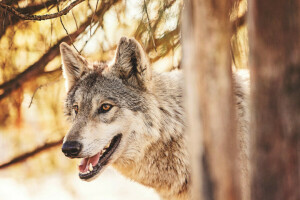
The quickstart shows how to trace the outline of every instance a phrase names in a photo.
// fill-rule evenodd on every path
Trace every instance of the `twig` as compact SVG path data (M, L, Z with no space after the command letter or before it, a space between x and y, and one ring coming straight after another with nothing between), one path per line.
M78 25L77 21L73 12L73 10L71 12L74 20L75 22L76 28L78 31Z
M56 83L59 79L55 80L54 80L51 82L46 83L38 86L35 90L31 98L31 100L29 104L28 108L30 108L33 102L34 97L38 90L45 86L46 86ZM53 70L53 72L56 72L56 70ZM61 70L61 66L59 69Z
M24 13L31 14L38 12L45 8L49 11L51 6L56 5L57 1L55 0L48 0L48 1L40 3L41 4L30 4L27 6L23 8L18 9L18 12ZM22 19L16 16L17 15L12 15L8 17L6 17L6 13L10 13L5 11L5 16L3 15L0 17L3 22L3 26L0 30L0 38L4 35L8 27L14 26L16 24L22 20ZM14 3L17 1L12 1L10 2ZM6 3L4 2L2 1L2 3Z
M67 30L63 23L61 15L59 18L60 18L61 25L62 25L66 33L70 39L72 45L77 52L80 53L75 46L74 43ZM59 2L58 0L57 9L59 13Z
M62 144L63 140L64 139L60 139L60 140L53 142L46 143L43 145L31 151L18 156L7 162L0 165L0 169L3 169L11 166L12 165L22 162L31 157L44 151Z
M90 28L90 37L92 36L92 32L91 34L92 30L91 32L93 19L94 18L98 5L99 0L97 0L95 10L92 16Z
M178 40L178 41L172 44L171 45L173 46L169 46L169 44L167 50L161 53L153 58L150 58L150 62L152 63L157 61L162 58L166 56L172 49L177 48L178 48L178 47L180 44L180 40Z
M94 36L100 25L99 22L98 24L94 31L90 36L85 42L80 51L79 50L80 54L84 49L87 44L90 40L92 36Z
M50 28L50 34L51 32L50 37L50 48L52 46L52 42L53 30L53 22L54 21L50 20L51 23ZM78 29L77 28L77 30L78 30Z
M173 6L173 5L176 1L177 0L173 0L173 1L167 3L169 4L165 4L164 2L163 8L161 10L158 18L154 24L152 28L153 30L157 30L156 29L158 25L161 21L163 19L163 15L166 10Z
M180 26L178 26L173 30L165 33L164 36L158 39L155 39L156 46L157 45L159 46L165 43L167 42L165 41L171 41L169 40L177 38L180 39ZM149 47L148 45L145 50L147 51L145 52L148 52L153 48L149 43Z
M0 8L1 6L4 10L5 9L11 13L24 20L34 20L38 21L51 19L54 18L61 17L62 15L66 15L72 8L84 1L85 0L76 0L73 2L68 6L62 10L56 13L51 14L39 15L34 15L24 14L19 12L12 7L1 2L0 3Z
M42 0L42 4L43 4L45 8L47 8L48 13L49 12L49 8L48 7L45 3L44 0Z
M35 90L31 98L31 100L29 104L28 108L30 108L33 102L34 97L38 90L45 86L49 86L47 85L55 83L59 80L55 80L52 82L48 83L38 86ZM57 72L58 70L60 73L61 69L61 66L52 71L46 72L44 73L47 74L52 74ZM81 53L85 47L87 43L88 43L91 38L90 36L90 38L86 40L84 45L82 47L79 52ZM99 22L95 30L91 36L95 35L96 32L100 25Z
M152 40L155 51L157 52L156 45L155 44L154 37L151 25L150 20L148 13L147 8L146 0L144 0L144 8L146 13L149 26L149 30L151 35Z

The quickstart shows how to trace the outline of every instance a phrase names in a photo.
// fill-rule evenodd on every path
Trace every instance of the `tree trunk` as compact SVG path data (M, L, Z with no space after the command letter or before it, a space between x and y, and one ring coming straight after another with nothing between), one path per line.
M238 186L238 174L235 169L236 159L235 149L236 131L234 116L235 116L231 72L230 39L229 10L231 1L227 0L192 0L185 2L183 25L183 66L186 76L186 98L188 127L188 131L191 136L192 176L192 181L193 185L192 189L193 199L214 199L239 200L240 196Z
M252 109L252 134L253 138L252 149L252 161L251 199L256 200L300 200L300 37L300 0L294 0L285 1L279 0L249 0L249 34L250 54L251 84L252 92L251 97L253 106Z

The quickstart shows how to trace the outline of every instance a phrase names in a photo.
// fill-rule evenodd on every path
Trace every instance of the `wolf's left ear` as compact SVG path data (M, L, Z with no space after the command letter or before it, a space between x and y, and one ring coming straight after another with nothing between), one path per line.
M112 68L112 72L119 77L126 83L134 87L142 89L146 89L150 85L146 83L151 80L151 70L149 64L148 58L147 58L146 54L140 44L134 39L130 38L122 37L120 40L117 50L115 58L115 64Z
M64 43L60 43L60 50L62 59L63 67L62 65L63 70L63 74L66 80L66 88L68 92L70 88L71 88L80 77L83 73L83 72L87 70L87 66L88 64L86 60L71 48L68 44Z

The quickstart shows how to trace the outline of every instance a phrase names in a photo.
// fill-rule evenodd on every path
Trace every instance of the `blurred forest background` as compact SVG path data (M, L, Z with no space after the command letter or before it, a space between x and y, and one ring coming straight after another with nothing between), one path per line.
M0 199L53 199L53 195L57 199L97 199L97 195L101 194L102 199L116 199L120 196L124 199L158 199L157 195L151 190L129 181L122 177L112 170L108 170L94 182L90 183L81 182L77 176L76 160L70 160L61 153L61 147L62 139L69 127L63 115L63 106L65 94L64 81L62 77L59 44L63 41L73 45L75 49L90 60L108 61L113 58L117 43L121 36L135 37L144 47L149 56L154 70L159 71L167 71L181 68L182 49L181 44L181 15L184 4L183 0L90 0L86 1L48 0L1 0L0 5L0 146L2 150L0 156ZM245 25L247 6L246 0L239 0L234 3L230 13L230 20L232 28L231 45L231 50L233 69L246 69L248 61L248 48L247 29Z

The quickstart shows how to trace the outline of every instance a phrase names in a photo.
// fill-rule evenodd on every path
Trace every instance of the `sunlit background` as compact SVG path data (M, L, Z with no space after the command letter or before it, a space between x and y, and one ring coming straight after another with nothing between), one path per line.
M159 72L180 69L182 56L180 40L181 15L183 0L170 0L166 1L154 0L99 1L89 0L81 3L72 9L67 15L49 20L41 21L29 21L21 20L1 8L0 13L0 93L1 97L0 102L0 164L9 163L12 159L32 151L34 155L27 155L18 162L0 168L0 199L21 199L54 199L103 199L107 200L120 199L158 199L157 194L152 190L127 179L111 168L106 169L99 178L92 182L84 182L78 179L77 163L79 160L66 158L60 151L61 143L53 144L62 140L69 127L63 114L63 103L66 94L61 69L61 59L57 48L51 49L62 40L74 43L74 48L90 60L108 61L113 58L117 43L122 36L135 37L144 47L149 56L153 69ZM39 15L56 12L66 7L72 1L60 1L58 5L54 0L21 0L4 2L23 13ZM237 68L247 68L247 30L243 23L233 25L232 47L233 65ZM247 7L245 1L237 1L230 18L233 23L244 15ZM7 95L3 87L10 80L15 80L13 88ZM24 71L27 72L17 79L13 79ZM35 71L29 69L35 67L40 69ZM35 152L38 147L43 149L39 152ZM78 36L72 37L72 33L77 33Z

